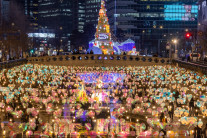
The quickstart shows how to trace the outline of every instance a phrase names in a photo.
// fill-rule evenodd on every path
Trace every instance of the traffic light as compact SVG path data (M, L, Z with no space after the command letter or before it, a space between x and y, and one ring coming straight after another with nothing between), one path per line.
M185 37L187 38L185 39L191 39L192 38L192 34L190 33L186 33Z
M30 53L33 54L34 52L33 48L32 50L31 48Z

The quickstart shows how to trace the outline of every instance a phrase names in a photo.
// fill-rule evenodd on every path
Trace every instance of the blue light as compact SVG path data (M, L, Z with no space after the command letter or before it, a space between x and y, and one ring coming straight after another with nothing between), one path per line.
M196 5L165 5L164 8L165 8L164 13L165 20L172 21L195 21L197 19L198 11L198 6Z
M89 44L89 48L93 47L94 43L93 45L93 42L90 42Z
M118 52L118 49L115 47L112 48L116 51L114 52Z
M122 50L124 52L132 51L132 50L135 45L135 43L133 42L128 42L130 43L125 43L122 45L118 46L120 50Z

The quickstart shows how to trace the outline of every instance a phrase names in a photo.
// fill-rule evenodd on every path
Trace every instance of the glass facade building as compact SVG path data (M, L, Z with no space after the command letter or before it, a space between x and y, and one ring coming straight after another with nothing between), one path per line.
M74 14L73 10L74 4L73 6L73 1L69 0L70 1L66 1L48 0L39 0L39 22L40 28L44 28L53 29L57 31L57 32L60 31L65 35L67 35L68 32L72 32L73 28L73 18L74 20L73 14Z
M6 22L9 18L9 2L10 4L9 0L0 0L0 25L4 24L3 23L3 20L6 20Z
M86 24L90 24L89 23L94 25L95 28L98 22L98 13L100 9L101 5L101 0L87 0L85 1L86 7L85 6L86 14Z
M78 30L79 32L83 32L84 31L85 21L85 5L84 1L79 1L77 5L78 7L77 14L78 12L78 18L76 18L76 19L78 23Z
M31 31L35 30L34 31L38 30L38 0L25 0L23 1L22 2L24 6L25 15L28 17L31 25Z
M205 0L199 0L198 3L199 8L198 17L198 40L202 49L201 52L203 52L203 56L204 54L207 58L207 44L205 40L207 40L207 1Z
M74 5L73 12L74 10L73 14L74 12L73 18L74 16L74 24L77 25L73 28L75 29L79 31L79 32L83 32L84 31L85 21L85 12L86 14L85 5L85 0L74 0Z
M165 51L167 42L173 39L178 39L185 36L186 31L196 32L197 28L197 23L198 11L197 0L108 0L107 5L109 20L111 27L116 35L117 35L119 29L123 30L125 35L126 39L130 37L136 42L136 47L142 52L140 53L157 54L162 55Z
M204 31L207 29L207 1L205 0L199 0L198 4L199 6L198 10L199 8L198 16L198 26L199 24L198 28L199 30Z

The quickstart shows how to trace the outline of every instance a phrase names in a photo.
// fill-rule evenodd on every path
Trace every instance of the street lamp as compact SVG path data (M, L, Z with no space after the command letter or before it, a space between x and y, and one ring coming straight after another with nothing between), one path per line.
M179 40L175 39L173 40L172 40L175 45L175 53L174 58L177 59L178 57L178 52L177 45L178 41Z
M176 44L177 43L177 39L175 39L172 41Z

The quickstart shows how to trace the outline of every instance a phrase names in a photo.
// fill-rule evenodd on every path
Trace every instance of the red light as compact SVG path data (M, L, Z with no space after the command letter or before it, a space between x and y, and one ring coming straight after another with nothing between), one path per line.
M187 33L186 36L188 38L192 35L189 33Z
M185 37L187 38L185 39L191 39L192 35L191 33L186 33Z

